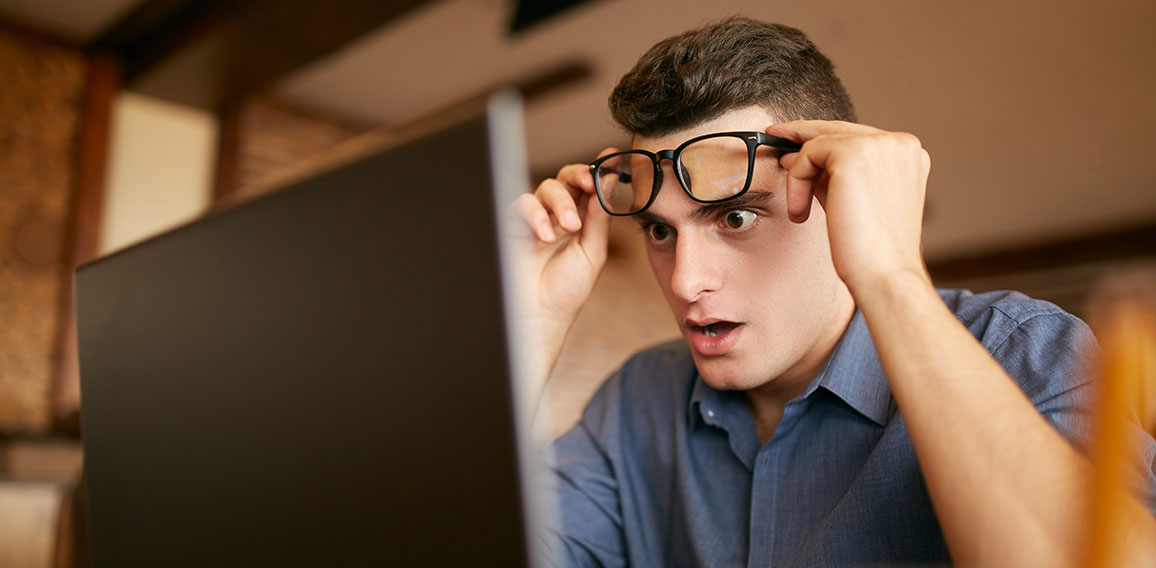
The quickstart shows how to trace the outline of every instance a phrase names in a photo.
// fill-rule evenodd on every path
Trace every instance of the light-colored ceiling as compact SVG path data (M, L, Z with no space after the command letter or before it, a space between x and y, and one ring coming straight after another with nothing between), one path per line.
M595 76L583 84L529 107L527 123L531 161L536 171L547 171L564 162L590 159L602 146L624 143L605 111L605 99L617 79L647 47L663 37L736 12L803 28L835 62L865 123L916 133L934 157L925 239L928 256L940 256L1100 229L1156 218L1156 142L1156 35L1151 32L1156 3L1144 0L1006 2L999 0L961 2L824 0L806 2L601 0L584 5L521 36L507 36L508 2L500 0L447 0L425 8L283 82L278 92L287 99L388 123L433 110L503 79L513 79L566 59L579 58L590 62Z
M279 83L274 94L291 102L385 125L402 122L474 95L496 83L520 79L569 60L585 60L594 72L587 81L538 100L527 109L527 133L533 170L547 172L566 162L587 160L602 147L626 142L608 118L604 102L617 79L647 47L664 37L737 12L802 28L834 60L864 123L917 133L934 158L924 239L928 257L938 257L1126 225L1156 219L1156 142L1156 35L1151 32L1156 3L1149 0L1062 0L939 2L912 0L779 2L763 0L594 0L517 36L508 36L510 0L440 0L417 10ZM97 3L50 1L41 5L105 6L110 13L121 13L131 1L103 0ZM71 19L102 22L90 9L77 10ZM0 11L14 12L12 0L0 0Z

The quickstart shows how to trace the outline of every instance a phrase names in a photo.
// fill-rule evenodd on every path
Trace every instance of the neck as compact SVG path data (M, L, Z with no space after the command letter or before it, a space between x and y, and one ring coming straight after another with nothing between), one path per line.
M816 377L830 357L850 322L855 310L855 305L849 293L844 288L836 305L835 316L831 320L832 324L802 359L781 375L757 387L746 391L747 405L753 416L760 444L766 444L772 437L781 419L786 404L803 393Z

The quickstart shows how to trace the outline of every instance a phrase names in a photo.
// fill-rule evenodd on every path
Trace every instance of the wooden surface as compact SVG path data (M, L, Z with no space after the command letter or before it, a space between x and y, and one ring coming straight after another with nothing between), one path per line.
M62 278L65 269L74 157L80 120L87 61L79 50L0 28L0 152L0 323L0 432L45 433L51 424L51 395L58 345L60 298L66 284Z
M74 169L71 191L69 219L65 227L64 258L60 268L62 285L59 294L57 318L58 318L57 353L51 404L54 418L58 419L79 412L80 400L79 373L76 349L76 327L72 289L74 270L79 265L94 259L98 254L108 162L112 104L119 88L120 64L108 54L97 53L89 56L80 116L78 138L72 165Z

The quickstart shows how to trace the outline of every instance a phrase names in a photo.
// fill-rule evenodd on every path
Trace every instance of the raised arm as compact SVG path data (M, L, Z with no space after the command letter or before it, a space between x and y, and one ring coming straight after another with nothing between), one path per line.
M772 126L766 132L805 143L800 153L783 156L782 165L789 170L787 189L790 217L800 223L808 217L813 195L825 209L834 264L867 321L897 404L907 423L926 484L954 561L966 566L1072 566L1080 560L1091 466L1043 417L1001 367L951 313L935 291L923 265L920 250L922 213L930 160L916 137L848 123L800 121ZM1156 524L1139 502L1132 502L1127 519L1137 530L1135 560L1151 562Z
M524 276L528 281L527 289L534 295L531 328L537 330L538 368L533 370L534 386L533 400L539 400L548 375L558 357L569 331L590 294L606 259L610 216L602 210L594 193L594 184L587 165L572 164L562 168L556 177L543 181L534 192L522 195L509 208L527 223L533 242L533 255L524 268ZM617 151L609 148L602 153Z

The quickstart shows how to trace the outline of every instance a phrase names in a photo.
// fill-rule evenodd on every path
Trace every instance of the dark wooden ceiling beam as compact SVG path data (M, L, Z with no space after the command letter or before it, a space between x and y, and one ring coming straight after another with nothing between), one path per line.
M993 250L950 258L929 260L927 264L931 276L937 281L948 281L965 278L985 277L1044 270L1073 265L1124 260L1156 256L1156 219L1149 223L1089 234L1066 237L1052 241Z
M90 44L91 50L114 53L121 61L125 88L167 100L215 112L249 96L265 92L290 73L332 53L357 38L431 0L198 0L145 0Z

